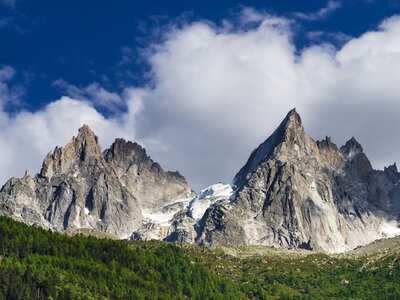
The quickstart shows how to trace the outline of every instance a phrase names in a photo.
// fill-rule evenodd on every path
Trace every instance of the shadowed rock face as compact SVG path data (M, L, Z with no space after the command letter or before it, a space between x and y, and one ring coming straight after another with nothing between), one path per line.
M142 211L144 207L162 205L175 199L189 197L194 193L183 177L176 173L165 172L160 165L152 161L140 145L117 138L110 148L102 152L97 136L85 125L79 129L79 133L64 148L56 147L54 151L48 154L44 160L41 171L33 178L28 174L21 178L12 178L3 186L0 192L0 213L31 224L35 224L61 231L73 231L79 228L91 228L107 232L122 238L128 238L139 226L143 218Z
M289 248L294 247L330 252L338 252L348 250L373 241L384 236L384 227L393 226L395 231L400 210L400 193L396 183L399 183L400 175L394 165L382 171L374 171L360 144L353 138L340 149L327 138L317 143L306 135L300 117L293 109L269 138L253 151L245 165L236 176L234 182L237 186L236 195L231 204L223 206L215 205L208 210L203 218L197 242L205 245L238 244L247 245L258 244Z

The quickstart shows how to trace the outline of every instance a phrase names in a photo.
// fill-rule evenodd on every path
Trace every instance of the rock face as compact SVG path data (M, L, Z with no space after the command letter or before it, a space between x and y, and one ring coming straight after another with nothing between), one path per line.
M329 252L342 252L373 241L386 235L400 234L397 222L400 210L400 191L398 186L400 176L395 165L380 171L373 170L360 144L353 138L339 149L328 137L322 141L315 142L305 134L300 117L295 110L291 110L272 136L253 151L247 162L235 177L236 195L230 205L214 205L204 214L197 242L212 246L224 244L238 244L247 245L258 244L289 248L294 247Z
M134 195L140 195L142 209L152 209L161 207L172 200L179 198L190 196L192 191L188 186L185 178L177 172L165 172L158 163L152 161L147 155L145 149L136 143L128 142L122 139L116 139L112 146L104 152L104 156L107 163L112 167L121 183Z
M215 246L227 244L240 245L265 245L283 248L299 248L327 252L342 252L371 242L380 238L400 234L397 222L400 214L400 175L395 164L380 172L373 169L360 144L353 138L339 149L329 138L316 142L306 135L300 116L293 109L270 137L252 152L248 160L235 177L233 190L229 185L215 185L203 190L198 196L168 204L156 213L147 215L139 229L133 237L137 239L160 239L168 241L195 243L208 246ZM197 206L203 209L192 210Z
M118 139L102 154L97 138L87 126L83 126L75 138L63 148L57 148L45 158L41 172L34 177L26 173L24 177L10 179L0 191L0 214L7 215L28 223L63 231L90 228L107 232L122 238L130 238L143 240L152 239L200 244L212 247L225 244L242 245L265 245L283 248L299 248L327 252L343 252L384 237L400 235L400 175L395 164L380 171L373 169L360 144L353 137L339 149L328 137L321 141L315 141L306 135L299 115L292 109L270 137L252 152L248 160L234 178L233 185L219 183L205 189L195 195L182 176L175 172L166 172L148 157L144 149L138 144Z
M0 214L7 215L27 223L62 231L74 231L79 228L90 228L106 232L121 238L128 238L139 226L143 218L142 209L149 207L160 206L178 198L185 198L195 194L183 177L177 173L164 171L158 163L152 161L143 148L135 143L127 142L122 139L116 139L110 148L102 153L97 136L85 125L79 129L79 133L63 148L56 147L54 151L48 154L45 159L40 173L33 177L28 174L21 178L12 178L3 186L0 192Z

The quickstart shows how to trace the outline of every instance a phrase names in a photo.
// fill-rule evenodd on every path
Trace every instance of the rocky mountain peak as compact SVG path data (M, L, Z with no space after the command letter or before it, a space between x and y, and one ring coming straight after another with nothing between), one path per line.
M327 149L338 150L337 145L330 140L332 139L328 136L326 136L326 138L320 141L318 141L316 142L318 147L321 149Z
M174 197L179 198L185 198L194 194L193 190L188 185L186 179L177 172L167 172L156 162L151 159L144 148L135 142L126 141L121 138L117 138L111 146L104 151L103 155L107 164L112 167L122 184L135 195L141 195L141 200L142 208L146 210L153 209L171 201Z
M73 137L69 143L64 148L60 147L56 147L53 152L49 153L44 160L40 174L45 177L50 177L54 174L59 173L64 173L73 165L77 163L89 162L95 160L97 161L102 159L102 153L98 138L90 128L88 125L83 125L78 131L78 135Z
M304 137L305 133L301 118L297 112L295 108L290 110L275 131L274 130L273 136L275 136L275 144L277 145L281 143L286 142L293 145L300 142Z
M287 115L271 136L252 152L247 162L235 177L234 184L238 186L242 185L246 180L247 175L251 173L258 165L264 161L268 160L271 156L276 155L280 152L296 152L301 148L308 148L308 138L305 133L301 118L296 109L292 109Z
M287 130L290 129L297 132L304 132L304 130L301 118L299 114L297 112L295 108L288 112L286 116L278 128L283 128L286 130L285 133L288 134Z
M201 222L200 233L197 242L212 246L223 244L266 245L289 248L295 247L328 252L342 252L392 234L400 234L397 227L400 213L400 174L395 166L387 167L384 172L373 169L360 144L353 138L339 149L328 137L321 141L315 142L305 134L301 119L295 110L292 110L268 139L253 151L248 161L236 176L234 182L237 187L230 204L215 204L207 210Z
M122 138L117 138L111 146L110 148L104 151L104 156L107 162L111 162L126 170L130 167L133 162L140 164L151 159L147 154L145 149L135 142L126 141Z
M398 170L396 162L393 163L393 164L389 166L384 168L384 170L385 172L398 173Z
M397 168L397 166L396 162L391 165L384 168L384 172L388 174L395 175L395 176L399 174L400 174Z
M67 151L71 148L74 152L72 153L74 156L79 155L80 160L83 161L89 157L95 156L100 157L102 153L98 138L88 125L84 124L78 131L78 134L76 138L74 137L70 143L68 143L64 150Z
M353 137L350 140L345 143L345 145L340 148L341 153L346 157L351 157L355 155L356 154L363 153L363 148L359 142Z
M0 191L0 215L5 214L31 224L37 224L44 227L62 231L73 231L85 228L103 231L121 238L129 238L141 225L145 214L177 199L183 199L193 196L194 192L183 177L174 172L165 172L158 163L153 161L146 153L145 149L136 143L117 138L110 148L102 153L98 138L88 125L84 125L65 147L56 147L53 152L49 153L44 160L40 174L32 177L26 172L23 178L11 178Z
M371 164L369 160L363 151L363 148L353 136L349 141L347 141L345 145L340 148L340 152L341 152L346 161L345 168L346 166L346 175L353 179L367 176L373 169Z
M98 138L95 134L87 124L83 124L78 130L77 140L87 140L92 139L90 140L95 140L95 142L98 142Z
M25 222L62 231L73 231L83 228L99 230L122 238L153 239L194 243L213 246L228 244L239 245L265 245L288 248L294 247L327 252L339 252L348 250L380 238L400 233L398 226L400 211L400 175L395 164L379 171L373 169L360 144L353 137L339 150L329 137L317 142L307 136L299 114L293 109L287 115L271 136L252 152L246 164L235 177L236 190L228 185L216 185L204 190L197 197L179 172L166 172L148 156L145 149L138 144L119 138L102 153L96 136L87 125L81 127L78 134L63 148L58 147L46 156L41 173L33 177L26 173L24 177L10 179L0 191L0 215L4 214Z

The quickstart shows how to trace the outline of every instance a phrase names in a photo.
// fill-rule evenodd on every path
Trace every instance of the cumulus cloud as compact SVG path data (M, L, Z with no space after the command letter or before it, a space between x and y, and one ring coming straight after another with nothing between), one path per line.
M100 137L101 144L104 149L110 145L116 136L122 136L135 141L134 117L140 107L135 104L135 96L131 95L131 90L127 90L121 97L125 103L129 104L130 110L112 118L107 118L97 111L92 102L80 99L76 99L66 96L49 104L39 111L31 112L22 110L15 114L7 113L4 109L0 110L0 146L2 150L0 158L0 180L3 184L10 176L22 176L25 169L29 169L32 173L40 170L41 164L45 155L57 145L64 146L77 132L78 128L87 123ZM15 69L3 66L0 70L0 103L2 108L9 102L17 97L9 81L13 79L16 73ZM134 95L141 95L137 90Z
M271 133L289 109L296 107L303 117L306 128L312 137L320 138L330 134L340 145L354 135L363 143L375 166L380 168L400 158L396 150L400 145L400 140L395 134L400 128L396 117L400 111L400 85L396 85L400 60L398 49L400 20L396 18L386 20L376 31L367 33L359 38L352 38L339 49L329 44L323 43L307 48L298 53L292 40L291 22L260 14L247 15L245 19L260 23L256 28L231 30L232 26L217 27L207 22L197 22L169 32L167 41L157 47L150 59L154 87L143 96L144 110L138 117L138 134L143 140L150 139L157 142L151 152L167 166L178 168L198 186L206 185L219 180L230 180L245 161L251 151Z
M400 138L399 134L400 90L399 80L400 58L400 17L395 17L385 20L380 27L357 38L352 38L339 48L323 42L299 51L293 43L292 21L252 10L247 12L237 24L229 26L229 19L219 26L208 21L199 21L169 28L162 43L150 46L147 59L150 65L152 82L149 86L128 88L118 97L126 104L126 109L110 118L102 117L91 100L91 89L71 89L69 96L56 101L38 112L24 112L10 117L6 112L0 137L4 156L0 161L2 179L22 173L24 167L38 168L44 154L56 145L64 145L82 123L89 123L107 147L116 136L139 140L160 164L168 169L181 171L197 189L218 181L230 181L255 147L268 137L290 109L296 107L302 116L307 132L316 139L329 135L340 145L353 136L359 140L375 166L380 168L399 159ZM9 80L0 78L0 83ZM254 26L246 26L250 21ZM95 91L102 90L97 85Z
M0 138L2 153L0 160L0 165L2 170L0 179L4 182L10 175L21 176L24 169L29 169L34 172L39 170L45 154L51 150L57 145L64 145L77 133L77 129L83 124L89 124L94 131L101 134L101 139L104 146L112 141L111 133L122 132L116 121L106 119L86 102L75 100L68 97L64 97L46 106L43 110L34 113L26 112L22 112L13 117L9 117L1 129Z
M150 138L164 147L149 149L170 168L174 166L185 174L189 174L191 181L205 185L220 180L229 180L245 159L252 147L267 135L276 123L293 105L293 100L298 99L296 90L301 89L301 82L294 67L293 46L290 39L290 33L284 21L267 18L256 29L243 32L228 32L203 22L196 23L170 33L167 41L158 47L156 51L150 58L155 88L150 90L144 95L145 111L138 116L138 132L143 139ZM290 90L286 85L289 80L293 86Z

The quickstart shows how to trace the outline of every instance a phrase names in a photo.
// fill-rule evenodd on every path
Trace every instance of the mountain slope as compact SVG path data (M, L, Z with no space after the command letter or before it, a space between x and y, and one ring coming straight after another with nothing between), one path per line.
M123 238L142 240L152 239L204 245L213 247L223 245L266 245L281 248L299 248L332 253L350 250L378 239L399 235L400 195L400 175L395 164L381 171L373 169L360 144L353 137L339 149L328 137L321 141L315 141L306 135L300 116L292 109L271 136L252 152L248 160L235 176L233 185L219 183L206 188L196 195L178 172L164 172L159 164L151 160L140 145L117 138L108 150L102 152L96 136L87 126L83 126L76 137L63 148L57 148L45 158L41 172L34 177L26 173L24 177L10 179L0 191L0 214L29 223L61 231L76 231L82 228L94 229Z
M400 195L396 186L396 180L400 179L400 174L392 167L382 172L373 170L361 147L353 138L340 149L327 138L323 141L315 142L306 135L300 117L295 110L291 110L272 136L253 151L245 166L237 174L234 181L237 186L236 196L229 206L215 205L207 211L202 221L202 229L197 241L202 244L214 246L223 244L266 245L289 248L294 247L329 252L342 252L371 242L387 234L398 232L397 225L398 210L393 210L400 201Z
M152 161L143 148L136 143L126 142L122 139L117 139L110 148L102 153L97 137L85 124L79 132L64 148L56 147L54 151L48 154L45 159L40 173L33 177L28 174L21 178L12 178L3 187L0 192L0 214L9 216L27 223L60 230L74 231L80 228L89 228L103 231L122 238L129 238L133 232L138 228L143 218L142 209L154 206L162 205L174 199L187 197L194 194L182 176L177 173L164 171L158 163Z
M70 236L19 223L7 218L0 217L0 299L26 300L31 299L188 299L246 299L245 294L228 278L222 278L211 272L206 266L196 262L189 258L186 251L171 244L161 244L119 241L106 239L100 239L78 235Z
M378 247L371 250L369 246L349 253L338 255L327 255L306 251L273 249L269 247L253 246L242 247L228 246L212 249L184 244L170 244L159 242L118 241L81 236L69 236L16 222L8 218L0 217L0 299L179 299L400 299L400 272L399 239L391 239L376 243Z

